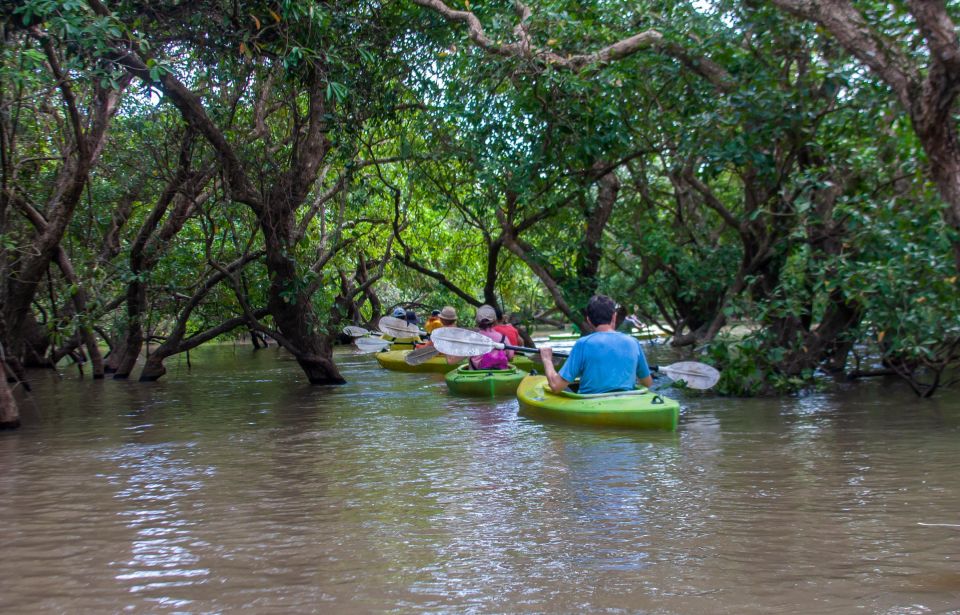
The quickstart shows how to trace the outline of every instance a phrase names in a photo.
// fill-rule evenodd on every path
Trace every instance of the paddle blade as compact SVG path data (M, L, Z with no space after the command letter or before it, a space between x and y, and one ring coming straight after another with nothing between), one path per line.
M354 344L360 352L365 353L385 351L389 346L391 342L378 337L366 336L364 337L360 337L354 340Z
M711 388L717 383L720 377L720 372L711 366L699 362L687 361L659 367L657 370L673 380L683 380L689 388L702 390Z
M412 366L419 365L440 354L435 346L426 346L412 350L405 355L404 360L407 364Z
M395 338L414 338L419 336L419 329L416 325L408 323L405 320L388 316L383 316L378 323L378 327L381 332Z
M343 333L348 336L356 338L368 335L370 333L367 329L357 326L348 325L343 328Z
M436 348L443 354L465 357L482 355L498 347L496 343L488 337L476 332L454 327L441 327L431 332L431 340Z

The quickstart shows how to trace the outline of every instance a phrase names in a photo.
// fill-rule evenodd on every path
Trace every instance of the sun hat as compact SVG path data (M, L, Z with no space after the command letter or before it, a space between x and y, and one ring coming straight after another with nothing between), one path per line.
M401 307L397 307L392 311L392 316L398 318L405 318L405 310Z
M439 317L443 320L457 321L457 315L456 311L453 307L449 306L445 306L439 313Z
M492 323L497 320L496 313L493 307L486 305L482 305L477 309L476 318L476 322L479 324L486 320Z

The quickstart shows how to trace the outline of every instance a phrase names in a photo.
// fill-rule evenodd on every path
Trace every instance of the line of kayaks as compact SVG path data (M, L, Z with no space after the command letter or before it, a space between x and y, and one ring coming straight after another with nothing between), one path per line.
M375 355L378 362L384 368L396 371L422 373L443 373L449 390L454 394L488 397L504 396L516 394L522 411L525 415L546 419L603 426L648 429L675 430L679 416L679 402L643 388L634 390L594 395L582 395L567 391L557 394L549 389L545 376L529 374L535 365L530 358L519 354L515 356L509 368L504 370L471 370L465 365L449 364L443 356L434 357L417 365L408 365L404 359L410 350L389 350Z

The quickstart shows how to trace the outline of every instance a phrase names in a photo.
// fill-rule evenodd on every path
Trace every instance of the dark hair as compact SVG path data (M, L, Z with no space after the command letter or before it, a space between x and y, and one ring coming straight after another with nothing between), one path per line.
M432 317L433 316L439 316L440 312L441 311L436 309L431 312Z
M605 295L593 295L589 301L586 310L586 315L590 322L595 326L609 324L612 320L618 306L613 299Z
M503 312L500 307L494 306L494 310L495 312L496 318L498 321L502 320L503 316Z
M414 311L412 310L407 310L405 313L405 320L409 323L418 324L419 320Z

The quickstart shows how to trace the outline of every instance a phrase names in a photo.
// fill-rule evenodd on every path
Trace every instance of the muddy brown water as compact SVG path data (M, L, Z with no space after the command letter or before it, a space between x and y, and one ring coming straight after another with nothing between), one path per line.
M0 613L219 612L566 613L960 613L960 395L955 391L920 401L897 382L872 382L796 398L742 400L678 391L683 408L679 430L672 434L603 430L544 423L519 416L515 399L475 400L450 396L441 377L382 371L371 356L337 355L349 385L311 388L294 363L274 350L253 353L248 346L221 345L194 351L192 371L182 359L169 361L169 374L159 383L78 380L71 371L34 373L36 393L23 404L23 428L0 434ZM666 349L650 347L651 360L669 362Z

